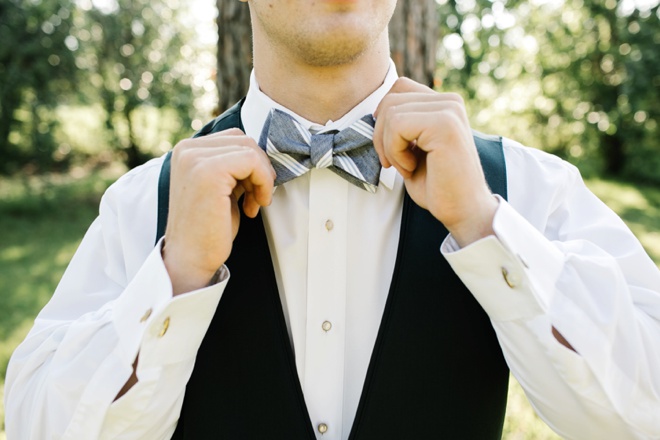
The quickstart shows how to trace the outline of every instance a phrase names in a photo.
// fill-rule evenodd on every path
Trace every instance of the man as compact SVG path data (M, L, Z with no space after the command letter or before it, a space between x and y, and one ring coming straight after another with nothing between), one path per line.
M456 95L438 93L397 75L389 60L387 26L395 0L249 0L254 34L254 70L250 90L242 106L207 126L199 137L178 143L170 159L158 159L128 173L107 191L99 212L56 292L10 363L6 388L8 438L350 438L498 438L501 427L507 373L490 322L509 366L543 419L565 438L660 438L660 273L622 222L585 189L575 169L553 157L509 141L473 137L462 102ZM272 140L281 120L287 134L317 145L369 121L368 113L376 116L372 142L383 168L376 183L357 181L312 155L312 170L275 188L275 181L287 172ZM159 210L170 204L165 235L152 249Z

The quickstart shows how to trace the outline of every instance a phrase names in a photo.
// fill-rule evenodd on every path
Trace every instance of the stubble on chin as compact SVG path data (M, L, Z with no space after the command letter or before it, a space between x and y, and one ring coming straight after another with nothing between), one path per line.
M317 38L313 39L305 38L296 38L296 41L289 45L288 49L294 56L307 65L317 67L325 67L340 66L352 63L368 50L374 43L365 38L335 38L329 39Z

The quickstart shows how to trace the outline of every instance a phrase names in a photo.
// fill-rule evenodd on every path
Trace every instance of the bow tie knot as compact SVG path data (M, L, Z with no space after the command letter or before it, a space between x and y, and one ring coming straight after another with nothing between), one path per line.
M304 174L314 168L327 168L351 183L372 193L376 192L381 168L378 156L373 147L373 129L375 122L372 115L368 115L343 130L312 134L291 116L277 109L272 109L265 123L259 142L260 147L266 151L277 174L275 185L280 185Z
M335 137L335 133L323 133L319 134L314 134L311 136L310 149L310 157L312 165L317 168L327 168L333 165L333 149Z

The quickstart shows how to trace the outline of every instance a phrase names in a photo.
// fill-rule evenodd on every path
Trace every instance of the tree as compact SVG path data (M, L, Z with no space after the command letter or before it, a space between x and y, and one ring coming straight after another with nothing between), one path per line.
M218 15L217 20L218 33L217 54L217 86L219 94L218 114L229 108L244 96L247 92L249 84L249 77L252 67L252 39L249 9L247 4L233 0L217 0Z
M410 78L433 88L436 68L436 46L438 38L438 32L437 5L435 0L399 0L389 27L391 53L399 74Z

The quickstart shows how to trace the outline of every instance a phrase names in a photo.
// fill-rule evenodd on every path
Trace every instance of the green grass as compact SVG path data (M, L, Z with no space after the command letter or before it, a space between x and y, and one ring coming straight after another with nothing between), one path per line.
M24 338L31 327L35 316L50 298L62 274L88 226L97 214L99 198L102 193L116 176L118 172L90 173L80 171L64 176L49 176L7 180L0 180L0 293L0 398L3 394L4 378L9 357L15 348ZM0 401L0 440L4 437L4 409Z
M79 170L71 174L19 179L0 179L0 394L0 440L4 440L4 411L2 400L7 362L13 350L28 332L36 315L50 297L67 264L88 226L97 214L98 202L103 191L118 174L117 170L90 173ZM656 263L660 263L660 188L603 180L592 180L587 183L593 191L620 214L640 239ZM559 438L533 412L517 382L512 380L510 386L509 401L503 439L510 440L551 440Z

